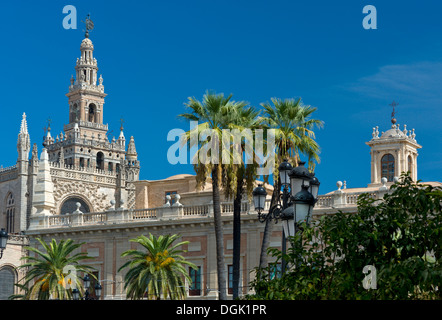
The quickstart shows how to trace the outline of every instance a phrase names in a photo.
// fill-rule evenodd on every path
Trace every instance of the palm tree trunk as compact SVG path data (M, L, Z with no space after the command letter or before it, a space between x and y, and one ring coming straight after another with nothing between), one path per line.
M267 250L269 246L271 234L273 230L274 221L269 219L267 219L264 231L262 244L260 257L259 270L263 270L262 269L267 267L268 263L268 261L267 256L268 258ZM269 208L271 208L279 202L281 185L280 180L279 178L274 184L274 189L272 195L270 206Z
M244 184L244 170L239 169L237 180L236 196L235 197L233 207L233 300L239 297L240 271L240 263L241 241L241 206L242 196Z
M215 236L216 240L217 262L218 287L219 293L219 300L226 300L226 271L224 259L224 252L223 229L221 215L220 197L218 164L214 164L212 171L212 176L213 204L214 216Z

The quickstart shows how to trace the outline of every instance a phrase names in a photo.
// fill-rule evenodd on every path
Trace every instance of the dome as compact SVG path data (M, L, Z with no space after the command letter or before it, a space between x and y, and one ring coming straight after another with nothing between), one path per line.
M188 174L180 174L172 176L171 176L165 179L165 180L169 180L182 179L187 177L191 177L194 175Z
M80 48L81 50L88 49L92 49L93 51L93 45L92 41L88 38L86 38L82 40Z
M393 125L392 128L383 133L380 138L382 139L395 138L407 138L406 134L404 134L404 132L398 129L397 130L395 125Z

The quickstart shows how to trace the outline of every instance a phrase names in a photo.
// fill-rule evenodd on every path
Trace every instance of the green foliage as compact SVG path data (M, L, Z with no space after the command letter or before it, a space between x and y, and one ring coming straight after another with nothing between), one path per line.
M20 259L27 261L18 268L23 269L28 268L23 284L16 284L19 288L23 290L24 294L11 296L10 299L37 300L60 299L72 299L72 288L74 284L69 282L74 278L76 289L77 287L82 295L84 291L81 281L78 276L81 273L86 273L95 278L92 272L95 268L79 263L83 260L88 259L87 253L81 252L74 254L72 253L84 243L75 244L72 239L62 240L58 242L54 239L48 244L39 238L35 239L42 245L43 251L33 247L24 248L35 254ZM68 266L74 267L77 275L70 275Z
M299 160L299 156L303 154L308 156L310 170L314 171L315 161L319 163L319 159L320 148L315 140L314 127L322 128L324 124L323 121L316 119L311 119L312 115L318 108L303 104L301 98L295 99L287 99L271 98L272 104L267 102L260 105L264 108L264 116L260 119L264 126L275 130L275 137L277 160L275 171L279 163L284 159L294 159L293 165L296 166ZM275 173L277 178L277 171Z
M252 284L255 294L247 297L251 299L378 299L384 300L403 299L441 299L442 277L442 218L441 211L442 191L427 185L414 183L409 176L404 174L399 182L391 186L391 192L386 194L381 200L375 200L368 194L361 195L358 200L358 212L354 214L337 213L332 215L325 215L315 221L310 226L302 225L303 232L290 239L292 245L285 256L277 249L269 249L269 253L280 261L283 257L291 267L282 277L270 279L272 269L256 270L257 276ZM377 276L376 289L365 289L362 284L366 275L362 271L367 264L376 267Z
M181 299L186 297L184 277L191 283L191 280L184 266L187 265L192 268L197 269L195 265L185 260L180 254L182 250L176 249L181 245L190 243L186 241L174 244L180 235L161 235L157 238L150 233L149 237L142 235L129 241L139 243L146 250L128 250L123 253L121 257L129 257L129 260L118 269L120 271L125 268L129 268L125 276L125 286L127 298L132 299L141 299L146 296L149 299L160 299L162 295L164 299Z

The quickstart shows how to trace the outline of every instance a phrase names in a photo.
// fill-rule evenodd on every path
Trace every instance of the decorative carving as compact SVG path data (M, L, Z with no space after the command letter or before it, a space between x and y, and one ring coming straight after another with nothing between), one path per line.
M134 184L132 183L127 183L127 188L126 186L128 200L127 207L129 209L135 209L136 197L136 189Z
M99 192L100 186L97 184L87 183L80 181L73 182L71 181L60 179L54 179L54 196L55 202L58 206L57 210L59 210L62 203L65 199L71 196L81 196L82 198L86 197L87 201L91 204L91 212L99 212L104 211L108 208L109 200L107 195L103 193Z

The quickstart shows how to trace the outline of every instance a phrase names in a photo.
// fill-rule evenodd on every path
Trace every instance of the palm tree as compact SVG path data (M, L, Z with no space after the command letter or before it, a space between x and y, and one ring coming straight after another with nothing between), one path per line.
M207 177L211 175L212 179L212 193L216 244L217 258L217 267L219 298L221 300L226 300L226 271L224 257L223 228L222 227L220 197L220 180L222 168L220 161L221 157L221 153L219 149L220 142L223 143L222 136L222 130L228 128L229 118L229 111L242 102L237 102L231 101L232 95L226 97L222 94L207 91L204 95L202 103L193 97L188 99L188 102L184 104L190 112L178 115L178 117L193 121L197 121L198 125L195 129L198 136L209 134L209 136L198 149L192 162L196 173L197 187L199 188L205 184ZM191 146L193 130L184 134L184 142L188 144L191 149L196 146Z
M243 102L234 106L229 112L228 126L234 134L244 130L249 130L250 135L246 139L239 141L239 145L232 143L233 150L237 151L236 156L233 152L230 154L231 162L223 165L223 178L222 176L223 187L226 198L234 198L233 205L233 287L233 299L237 298L239 294L240 266L241 230L241 201L245 190L247 195L250 199L257 175L257 170L258 166L254 154L247 155L254 161L245 163L244 152L246 152L246 143L253 145L253 132L259 125L258 117L259 113L256 109Z
M309 170L313 172L315 165L315 161L319 163L319 157L320 149L315 140L314 127L323 128L323 121L311 118L312 114L317 108L302 104L301 98L296 99L285 99L271 98L272 104L268 103L260 103L264 110L264 115L261 121L268 128L275 129L275 145L276 149L275 170L273 174L273 182L274 190L272 196L270 207L271 208L279 202L281 186L280 178L277 169L279 164L285 159L289 159L293 166L298 166L300 153L308 157ZM267 248L268 248L273 225L268 219L265 227L260 259L260 269L267 267Z
M62 240L59 243L54 239L48 244L38 237L36 240L42 245L44 250L40 250L33 247L25 247L29 251L35 253L35 256L29 256L23 257L20 259L28 261L18 268L29 268L26 274L24 283L20 287L29 287L29 290L23 295L22 299L39 300L58 299L62 300L67 299L72 299L72 287L79 288L82 295L84 291L81 280L77 277L78 273L84 273L88 274L95 279L96 278L91 272L95 269L79 262L83 260L92 258L82 251L71 256L74 250L80 247L83 243L75 244L72 239ZM70 274L75 267L76 275Z
M161 299L161 295L165 299L182 299L186 297L185 283L183 279L187 279L191 284L191 279L184 266L187 265L194 269L198 268L194 264L185 260L180 254L184 251L176 249L182 245L190 243L185 241L173 244L180 236L178 235L161 235L157 238L150 233L148 237L142 235L130 241L139 243L145 250L141 251L132 249L124 252L121 257L131 257L128 261L120 267L119 271L129 266L129 270L125 276L125 288L127 297L131 299L141 299L147 294L148 299Z

